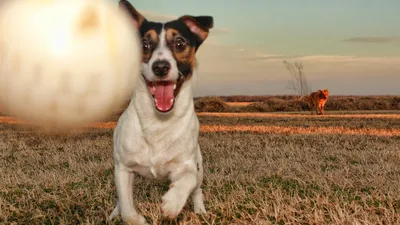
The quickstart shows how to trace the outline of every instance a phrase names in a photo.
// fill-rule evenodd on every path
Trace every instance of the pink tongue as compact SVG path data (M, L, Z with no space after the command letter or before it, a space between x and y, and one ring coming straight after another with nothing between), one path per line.
M174 95L174 82L160 81L161 82L156 82L155 87L155 91L154 96L156 107L159 111L165 112L170 110L171 109L173 105Z

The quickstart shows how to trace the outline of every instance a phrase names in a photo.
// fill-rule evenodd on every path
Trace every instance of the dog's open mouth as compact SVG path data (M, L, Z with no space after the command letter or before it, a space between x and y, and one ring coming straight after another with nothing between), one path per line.
M185 80L184 76L180 75L179 74L179 78L175 81L165 81L161 80L155 81L149 81L143 76L145 80L150 92L154 99L155 107L159 112L165 113L171 111L173 108L175 103L175 99L179 92L181 88L181 87Z

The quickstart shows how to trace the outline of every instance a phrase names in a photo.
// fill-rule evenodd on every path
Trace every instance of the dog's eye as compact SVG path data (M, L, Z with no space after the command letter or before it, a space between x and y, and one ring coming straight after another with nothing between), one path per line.
M142 41L142 46L143 50L147 51L151 49L151 43L144 39Z
M183 38L179 37L175 39L175 48L179 50L183 50L186 46L186 42Z

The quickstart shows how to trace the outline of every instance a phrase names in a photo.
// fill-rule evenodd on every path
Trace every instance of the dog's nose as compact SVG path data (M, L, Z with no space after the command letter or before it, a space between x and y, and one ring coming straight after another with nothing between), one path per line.
M165 60L158 60L160 61L155 61L152 66L152 69L155 75L161 77L166 76L168 73L171 67L171 66L169 62Z

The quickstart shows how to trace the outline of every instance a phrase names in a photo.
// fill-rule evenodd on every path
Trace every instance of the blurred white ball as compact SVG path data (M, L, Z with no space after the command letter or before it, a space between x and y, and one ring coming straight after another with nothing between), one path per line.
M71 126L103 119L117 109L129 99L140 75L141 51L138 32L128 16L115 5L105 0L9 0L1 5L0 12L0 108L5 108L6 113L41 125L62 127Z

